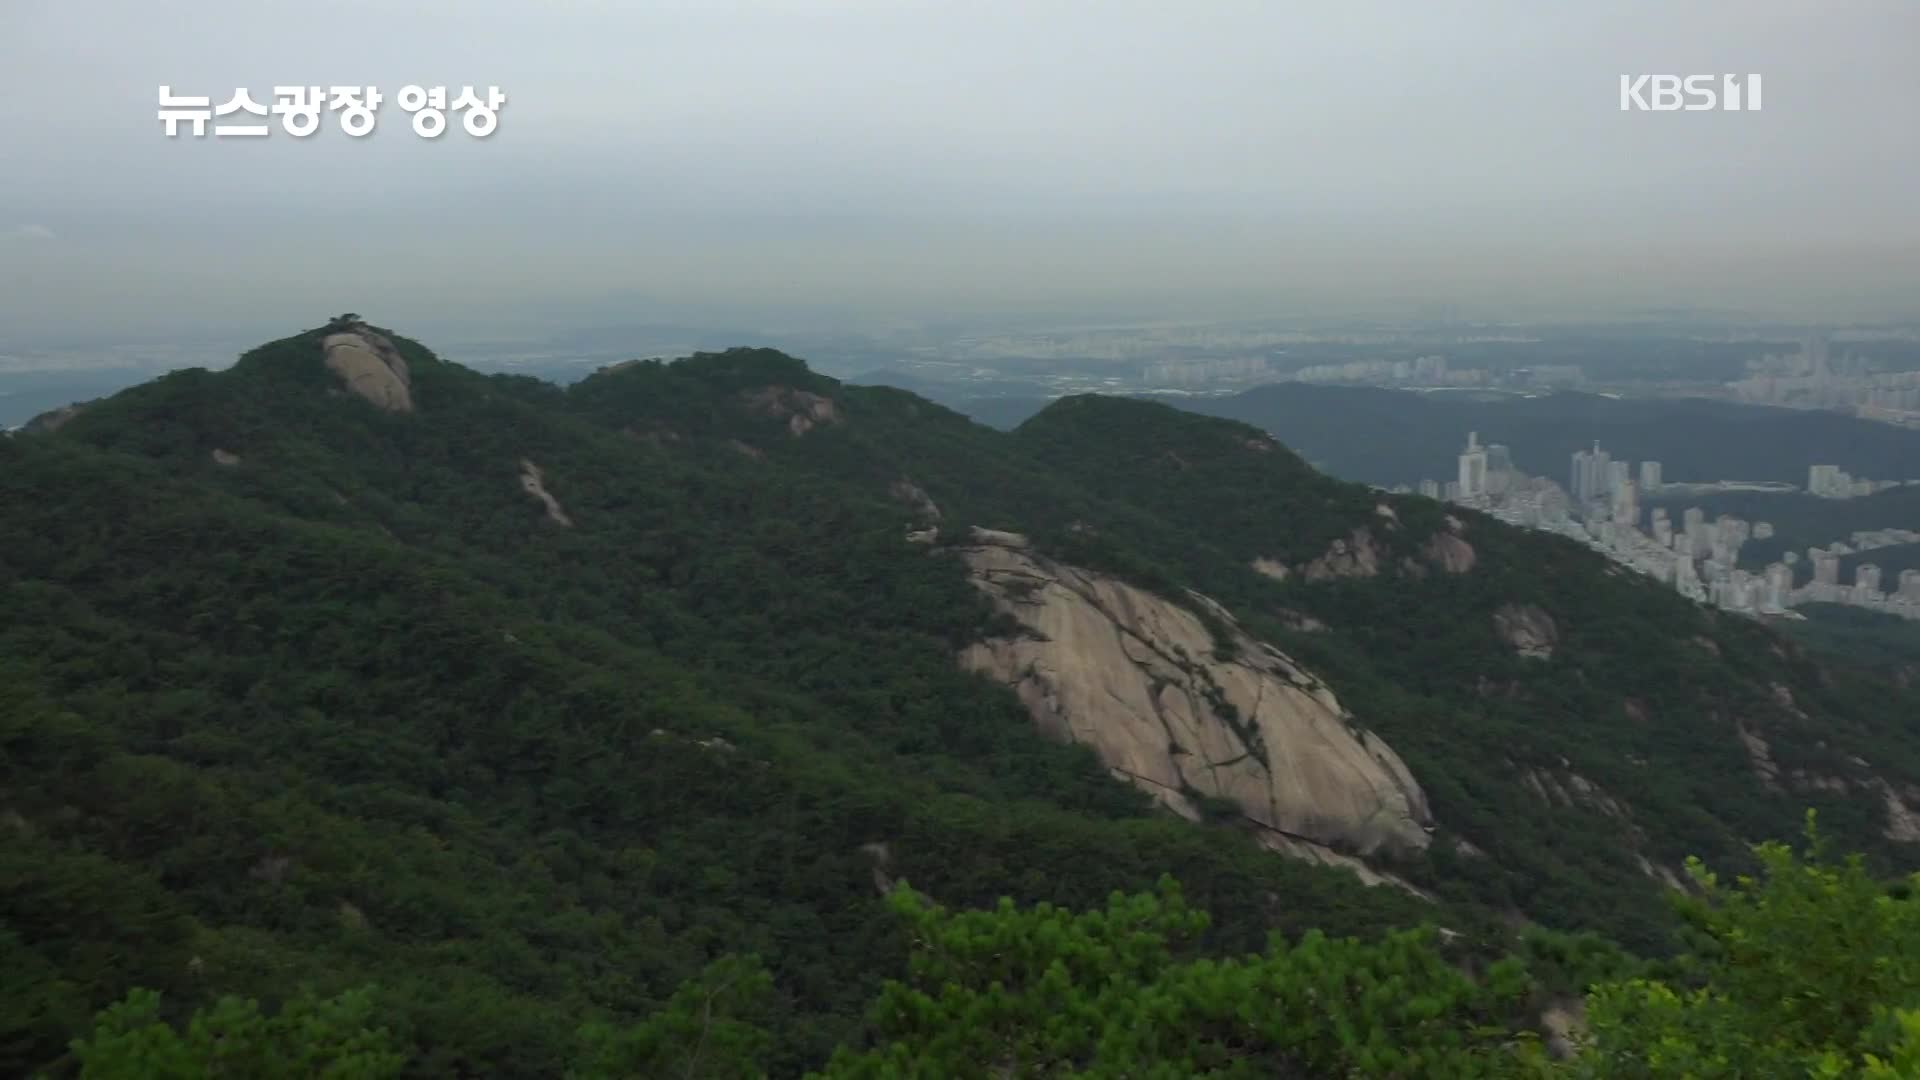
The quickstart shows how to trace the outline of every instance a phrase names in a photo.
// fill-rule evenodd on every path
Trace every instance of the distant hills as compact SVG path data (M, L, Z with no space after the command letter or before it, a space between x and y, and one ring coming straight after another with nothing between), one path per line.
M1620 399L1575 393L1488 401L1447 394L1419 394L1377 389L1278 384L1227 397L1183 400L1181 407L1248 422L1275 432L1310 459L1322 462L1338 476L1384 485L1451 478L1454 460L1468 431L1478 431L1482 442L1507 444L1519 469L1565 482L1572 454L1598 441L1618 459L1662 461L1667 482L1761 480L1805 484L1810 463L1836 464L1858 476L1886 479L1920 478L1920 432L1829 413L1750 406L1700 399Z
M1619 399L1575 392L1520 399L1280 382L1225 396L1164 395L1153 398L1185 410L1242 421L1271 432L1308 460L1339 477L1383 486L1449 479L1468 431L1478 432L1481 442L1508 445L1518 468L1565 483L1571 455L1598 441L1617 459L1662 461L1667 482L1758 480L1806 485L1809 464L1834 464L1856 475L1879 479L1920 479L1920 432L1831 413L1745 405L1702 399ZM1046 406L1045 398L937 388L922 382L917 387L983 423L1009 429Z

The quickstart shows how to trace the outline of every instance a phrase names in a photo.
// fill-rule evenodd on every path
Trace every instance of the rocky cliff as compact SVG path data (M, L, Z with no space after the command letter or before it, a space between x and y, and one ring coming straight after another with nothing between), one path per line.
M387 412L412 412L411 379L407 364L389 340L361 324L350 324L353 329L327 335L322 343L324 361L328 369L340 378L347 389Z
M1196 593L1179 604L1113 578L1050 560L1019 535L975 529L960 548L975 584L1022 624L1023 633L970 646L960 662L1013 687L1047 735L1089 745L1111 769L1189 820L1231 811L1274 835L1270 846L1299 855L1302 842L1360 855L1425 848L1432 821L1425 795L1395 751L1357 724L1326 686L1283 654L1243 632L1224 609Z

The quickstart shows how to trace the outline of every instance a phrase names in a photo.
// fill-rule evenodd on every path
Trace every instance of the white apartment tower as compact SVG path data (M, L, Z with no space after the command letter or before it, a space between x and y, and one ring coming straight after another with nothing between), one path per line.
M1471 500L1483 497L1487 494L1487 475L1488 453L1486 448L1478 445L1477 432L1470 432L1466 448L1458 457L1458 475L1459 495L1462 500Z
M1490 444L1486 447L1487 465L1487 486L1489 494L1504 495L1512 487L1513 469L1510 449L1502 444Z
M1611 493L1611 514L1613 522L1617 525L1629 528L1636 527L1639 512L1636 486L1633 480L1625 479L1613 486Z
M1572 456L1572 471L1569 489L1575 503L1583 508L1590 502L1607 497L1611 460L1610 455L1595 441L1592 451L1577 451Z

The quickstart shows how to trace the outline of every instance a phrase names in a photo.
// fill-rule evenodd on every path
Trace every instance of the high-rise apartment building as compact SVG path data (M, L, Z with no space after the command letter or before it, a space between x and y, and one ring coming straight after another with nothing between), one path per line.
M1856 596L1864 598L1877 596L1880 591L1881 570L1878 565L1871 563L1862 563L1856 568L1854 585Z
M1576 505L1584 508L1588 503L1608 497L1611 457L1596 441L1591 451L1579 451L1572 455L1572 469L1569 490Z
M1503 495L1513 486L1513 467L1511 453L1508 447L1502 444L1489 444L1486 448L1487 491L1493 495Z
M1612 500L1623 485L1631 483L1631 464L1626 461L1608 461L1604 475L1604 488L1598 494Z
M1839 557L1822 551L1813 555L1814 583L1821 585L1838 585Z
M1617 525L1630 528L1637 525L1638 517L1638 502L1636 486L1632 479L1624 479L1612 487L1611 496L1611 514L1613 522ZM1615 463L1623 467L1625 463Z
M1487 448L1480 446L1477 440L1477 432L1470 432L1466 448L1458 457L1458 481L1460 497L1466 500L1481 498L1487 494L1487 475L1488 455Z

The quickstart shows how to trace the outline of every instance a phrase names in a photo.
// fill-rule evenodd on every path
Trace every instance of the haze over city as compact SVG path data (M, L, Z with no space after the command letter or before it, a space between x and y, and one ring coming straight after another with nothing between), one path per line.
M822 327L945 318L1242 318L1305 312L1393 312L1449 303L1496 316L1605 318L1646 308L1710 308L1816 322L1912 317L1920 276L1920 217L1910 205L1920 158L1919 8L1903 3L1687 5L1382 4L505 3L201 4L191 29L164 6L17 0L0 11L0 124L10 148L0 195L0 345L190 333L251 336L374 305L415 327L518 334L574 322L636 318ZM351 140L329 122L311 139L165 138L155 116L157 87L224 100L239 86L263 100L282 83L376 85L388 96L373 136ZM1620 112L1618 76L1661 71L1763 73L1768 95L1760 113ZM509 97L493 136L417 139L394 98L406 83L498 85Z

